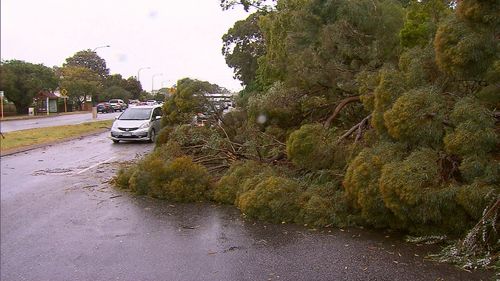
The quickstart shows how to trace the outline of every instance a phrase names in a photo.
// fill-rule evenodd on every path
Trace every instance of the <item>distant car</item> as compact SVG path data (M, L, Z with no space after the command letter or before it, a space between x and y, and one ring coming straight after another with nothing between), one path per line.
M112 107L110 103L106 102L102 102L102 103L97 104L97 112L100 113L111 113L115 111L113 107Z
M148 105L156 105L159 103L155 100L147 100L146 103Z
M130 101L129 99L129 104L130 106L139 104L141 102L139 100L135 100L131 99Z
M127 105L123 100L119 99L110 99L109 102L115 111L121 111L125 110L128 106Z
M111 139L116 143L122 140L138 140L136 141L146 140L152 142L156 141L156 136L160 129L160 125L162 114L161 106L156 105L154 106L140 106L130 107L125 110L114 122L111 129Z

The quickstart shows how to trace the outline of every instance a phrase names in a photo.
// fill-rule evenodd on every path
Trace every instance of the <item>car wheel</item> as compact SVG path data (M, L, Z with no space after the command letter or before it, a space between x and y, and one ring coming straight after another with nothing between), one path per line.
M154 128L150 133L150 137L149 142L154 143L156 140L156 134Z
M120 140L113 140L112 139L113 143L117 144L115 143L119 143Z

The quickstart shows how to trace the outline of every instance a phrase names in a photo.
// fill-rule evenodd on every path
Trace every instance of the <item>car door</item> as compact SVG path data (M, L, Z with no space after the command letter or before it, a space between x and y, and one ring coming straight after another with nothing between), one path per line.
M161 107L156 107L158 108L154 108L152 116L153 127L157 133L159 132L161 123L162 112ZM159 115L160 119L157 118Z

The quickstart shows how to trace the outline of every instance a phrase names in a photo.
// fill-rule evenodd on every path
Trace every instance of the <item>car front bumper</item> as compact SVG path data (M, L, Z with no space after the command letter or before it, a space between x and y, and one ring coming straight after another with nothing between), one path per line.
M112 130L110 134L110 138L113 140L139 140L137 141L145 140L149 140L149 128L145 128L147 129L139 129L132 131Z

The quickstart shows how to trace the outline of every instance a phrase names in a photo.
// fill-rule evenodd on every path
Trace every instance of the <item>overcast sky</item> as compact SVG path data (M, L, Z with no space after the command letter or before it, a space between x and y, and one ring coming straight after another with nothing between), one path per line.
M109 44L110 48L100 48L96 50L97 54L105 60L112 74L119 73L125 78L136 76L139 69L143 67L152 67L140 71L140 79L145 90L151 90L153 74L163 73L154 77L154 89L172 85L180 78L188 77L211 82L235 91L241 89L239 81L233 79L233 71L227 66L221 53L222 43L221 38L234 23L249 16L240 8L222 12L218 0L19 0L1 0L1 60L18 59L33 63L42 63L47 66L61 66L67 57L71 56L79 50L90 49Z

